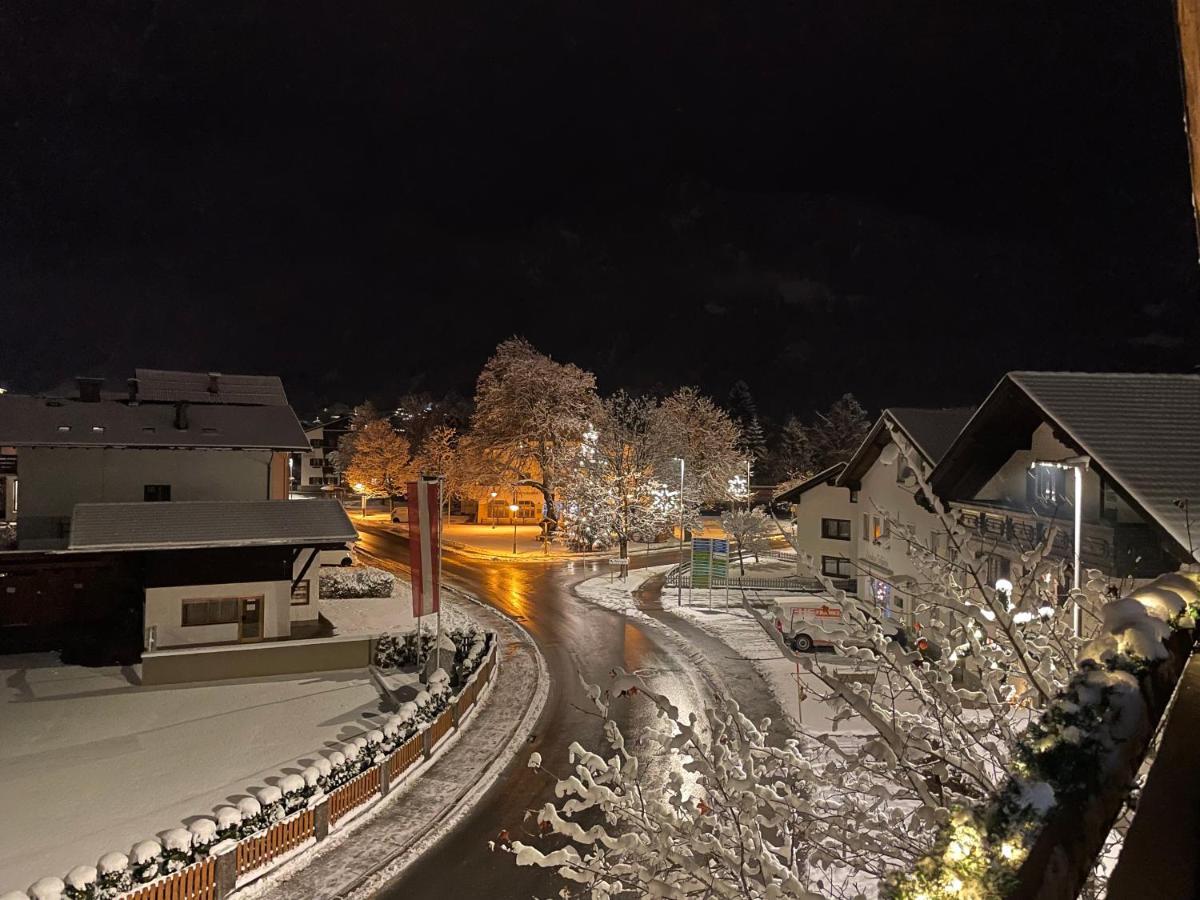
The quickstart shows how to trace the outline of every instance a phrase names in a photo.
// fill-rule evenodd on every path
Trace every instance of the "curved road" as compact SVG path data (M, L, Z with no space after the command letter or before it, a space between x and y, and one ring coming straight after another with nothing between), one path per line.
M697 631L687 638L698 643L682 654L679 641L663 630L572 598L571 585L607 569L600 562L509 563L447 552L444 561L444 579L521 622L541 649L550 673L549 697L532 738L466 819L375 896L386 898L507 897L556 896L563 883L549 870L516 866L510 854L489 852L487 845L505 828L512 838L535 842L533 821L525 816L552 798L552 784L546 775L526 767L529 752L540 751L546 767L555 772L568 772L567 748L575 740L592 750L603 746L602 723L584 694L578 676L602 684L615 667L640 672L656 690L669 695L684 715L703 704L715 687L700 674L701 654L733 676L727 687L752 716L779 715L766 687L746 665L730 665L728 648ZM359 547L375 556L405 565L408 559L407 537L382 527L360 525ZM613 717L628 737L650 723L650 703L631 701ZM667 551L635 560L634 567L675 561L675 552Z

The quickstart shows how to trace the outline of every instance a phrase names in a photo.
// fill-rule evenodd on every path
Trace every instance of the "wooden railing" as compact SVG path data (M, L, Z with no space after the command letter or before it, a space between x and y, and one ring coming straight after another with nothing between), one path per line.
M397 749L389 758L387 762L389 779L395 780L419 759L422 753L422 736L418 734L412 737Z
M344 785L329 794L329 813L331 825L359 806L367 802L380 792L380 770L378 766L373 766Z
M307 809L276 824L265 832L240 841L237 847L237 862L236 869L238 876L268 864L280 856L288 852L315 835L315 814L313 810Z
M183 869L124 896L125 900L213 900L216 896L216 859L208 858Z

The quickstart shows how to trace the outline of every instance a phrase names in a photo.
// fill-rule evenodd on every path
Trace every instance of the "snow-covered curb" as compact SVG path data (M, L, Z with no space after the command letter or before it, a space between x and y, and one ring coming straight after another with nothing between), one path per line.
M503 617L519 632L532 651L538 667L537 687L523 715L483 774L447 802L443 809L419 835L380 861L374 870L340 895L347 898L371 897L385 884L395 879L424 852L438 842L469 814L478 802L494 785L532 733L549 697L549 670L543 655L526 628L500 610L483 603L468 593L446 586L445 591ZM357 831L388 810L394 798L404 796L408 790L402 787L362 810L350 825L301 855L297 855L249 887L238 892L238 900L254 900L316 862L320 855L341 845ZM413 768L406 778L406 787L416 785L418 777L459 742L458 730L439 743L430 759ZM493 686L491 682L462 722L467 723L490 700Z

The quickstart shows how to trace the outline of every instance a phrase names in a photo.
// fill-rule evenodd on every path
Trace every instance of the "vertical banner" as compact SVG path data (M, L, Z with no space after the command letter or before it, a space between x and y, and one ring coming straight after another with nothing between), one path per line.
M692 542L691 564L691 588L709 587L712 573L712 540L707 538L694 538Z
M439 573L438 569L440 502L439 482L422 480L408 483L408 508L410 565L414 616L419 617L439 612Z

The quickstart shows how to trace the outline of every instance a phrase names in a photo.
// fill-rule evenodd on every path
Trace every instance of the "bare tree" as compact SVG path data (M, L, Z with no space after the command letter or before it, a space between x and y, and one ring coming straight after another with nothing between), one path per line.
M753 554L757 563L759 552L768 548L771 529L768 516L760 509L738 509L724 513L721 517L722 528L738 544L740 573L745 574L745 559L747 554Z

